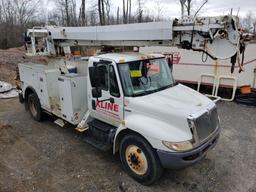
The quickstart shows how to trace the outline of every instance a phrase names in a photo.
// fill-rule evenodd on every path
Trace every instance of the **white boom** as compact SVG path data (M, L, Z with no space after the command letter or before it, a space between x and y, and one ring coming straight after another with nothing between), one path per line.
M238 18L230 15L229 16L197 18L193 19L189 18L163 22L158 22L130 24L103 26L85 27L56 27L50 26L43 28L36 28L28 30L27 35L32 38L32 46L36 42L35 38L44 34L47 39L47 53L55 54L55 47L80 46L117 46L121 47L126 46L151 46L155 45L166 46L177 46L181 48L204 52L214 59L226 59L235 55L238 51L240 40L240 33L238 30ZM34 49L32 54L36 54L36 49Z

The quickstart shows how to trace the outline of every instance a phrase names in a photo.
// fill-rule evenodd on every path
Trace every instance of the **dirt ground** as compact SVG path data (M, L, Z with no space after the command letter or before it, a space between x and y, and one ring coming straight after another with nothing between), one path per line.
M17 48L12 48L5 50L0 49L0 80L2 81L6 81L10 83L15 84L15 82L14 80L16 76L16 69L19 63L24 63L31 62L44 64L47 63L47 59L45 57L39 56L30 57L26 56L24 47L21 47Z
M114 156L109 152L105 153L98 150L83 141L83 135L71 129L58 127L51 120L47 120L41 123L34 121L18 101L18 99L10 99L8 100L0 100L0 192L19 191L19 192L40 191L94 191L126 191L163 191L178 192L189 191L194 192L203 191L256 192L256 108L250 108L233 103L221 102L218 105L222 128L223 128L219 142L214 150L210 151L206 158L195 165L179 171L166 170L161 180L153 186L145 187L136 182L123 172L118 156Z

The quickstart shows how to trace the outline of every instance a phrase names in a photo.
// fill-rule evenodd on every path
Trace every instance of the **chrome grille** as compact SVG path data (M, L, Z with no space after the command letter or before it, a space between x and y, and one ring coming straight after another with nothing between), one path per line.
M196 119L195 120L196 133L199 140L199 142L202 142L204 140L214 132L218 126L219 123L217 109L215 106L214 108L213 108Z

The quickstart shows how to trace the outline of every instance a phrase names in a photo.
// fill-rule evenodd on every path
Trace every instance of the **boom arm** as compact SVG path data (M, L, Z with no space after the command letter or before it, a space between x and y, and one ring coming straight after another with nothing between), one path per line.
M46 27L48 34L47 40L49 44L51 43L56 46L46 46L51 50L47 52L55 53L55 47L80 46L115 46L122 47L127 46L131 47L136 46L138 47L143 46L177 46L184 49L190 49L196 51L200 51L204 52L214 59L225 59L230 58L236 54L238 50L240 41L240 34L238 30L238 18L233 16L223 16L219 17L208 17L192 19L188 18L181 20L176 19L172 21L130 24L103 26L85 27ZM32 37L32 38L36 36L35 29L28 30L28 36Z

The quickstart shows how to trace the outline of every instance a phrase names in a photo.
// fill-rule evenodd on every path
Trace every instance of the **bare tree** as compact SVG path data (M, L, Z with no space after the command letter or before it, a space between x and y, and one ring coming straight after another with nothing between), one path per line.
M187 15L190 16L191 14L191 4L192 0L187 0L187 4L185 4L187 11Z
M255 33L256 31L256 18L250 10L246 15L245 17L242 21L242 25L244 29L246 32L250 32Z
M256 32L256 19L254 17L253 26L253 33L255 36Z
M16 20L16 16L15 12L16 12L12 1L10 0L2 0L3 16L6 23L11 25L15 24Z
M83 26L87 25L86 17L85 10L85 0L82 0L80 10L79 16L79 20L81 20L81 25Z
M192 5L191 7L192 0L179 0L179 1L181 5L181 16L183 17L184 16L185 8L186 8L187 15L190 16L191 12L191 9Z
M105 20L106 22L105 15L105 11L104 0L98 0L98 10L100 22L100 25L105 25Z
M39 0L34 1L28 0L14 0L14 2L18 19L21 25L23 25L27 23L31 18L32 20L34 16L37 11L37 7L39 4Z
M69 9L69 4L68 0L65 0L65 9L66 21L66 25L69 26L70 26L70 22Z
M156 2L156 8L155 6L156 12L157 14L155 19L156 21L160 21L162 17L162 12L163 8L162 7L161 2L162 1L158 0Z
M89 12L90 24L91 26L95 26L97 23L96 17L97 13L96 10L92 10Z
M181 14L183 18L185 10L187 12L187 16L191 16L192 12L192 11L195 12L196 15L202 8L207 2L208 4L208 0L204 0L199 2L195 0L191 1L193 0L179 0L179 1L181 5ZM194 10L192 9L196 7L197 4L198 6L199 4L198 8L196 8L196 10Z
M76 0L71 0L70 4L71 2L71 26L77 26L78 25L77 21L77 17L76 4Z
M119 7L118 5L116 18L116 23L119 24L120 23L119 18L120 20L119 16L120 18L119 14L120 15L119 11Z
M131 21L131 0L129 0L129 5L128 3L129 8L128 13L128 23L132 22Z
M123 23L127 23L126 10L126 2L127 1L123 0Z
M111 12L110 7L110 0L105 0L106 13L107 19L107 23L109 26L110 22L110 10Z
M153 21L155 17L144 8L143 0L123 0L123 11L122 7L118 7L115 13L111 5L112 0L99 0L87 8L87 0L81 0L80 8L78 12L76 8L78 0L54 0L56 8L45 15L45 10L41 11L37 8L41 8L40 4L43 0L0 0L0 48L6 48L21 45L22 41L22 35L26 30L26 28L30 28L37 25L45 25L47 20L50 25L71 26L99 25L127 23ZM159 19L161 10L160 5L160 0L159 1L157 20Z
M22 33L26 30L24 29L32 23L36 23L35 20L37 19L36 16L39 0L32 0L34 1L26 0L1 0L0 3L0 35L1 33L0 40L0 47L3 48L7 48L15 46L20 46L22 43Z
M123 23L130 23L131 17L131 0L123 0Z
M143 4L142 0L138 0L138 23L141 23L143 19L143 15L142 2Z
M3 12L3 8L1 4L0 5L0 23L1 23L3 19L2 18Z
M102 10L102 21L103 21L102 25L105 25L106 20L105 15L105 7L104 0L101 0L101 2L102 6L101 4Z
M63 16L61 12L51 12L49 13L48 14L48 24L51 25L63 25Z
M61 16L63 25L68 26L76 26L78 25L78 21L76 7L76 0L58 0L57 2L57 6L59 13ZM53 11L56 12L56 10Z

